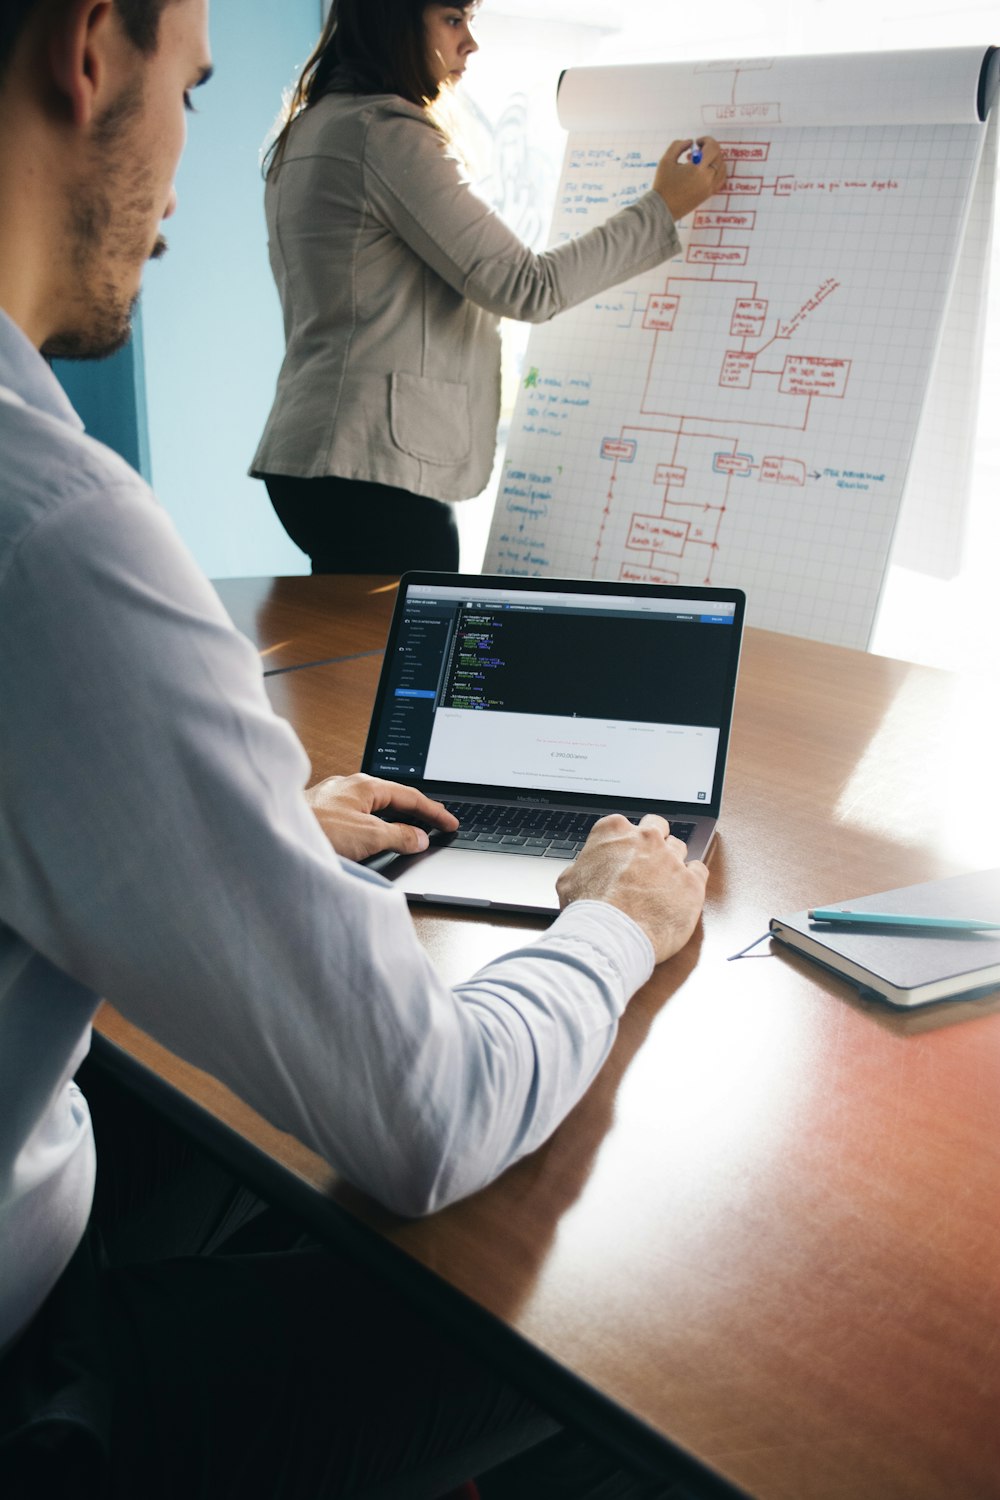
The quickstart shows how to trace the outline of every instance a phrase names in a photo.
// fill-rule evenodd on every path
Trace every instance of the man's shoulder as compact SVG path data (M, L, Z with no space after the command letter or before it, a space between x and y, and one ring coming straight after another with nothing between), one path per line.
M0 578L21 546L40 529L56 525L83 503L98 506L112 494L119 500L132 494L138 504L155 504L147 485L124 459L83 432L31 405L0 401L0 465L3 475L4 506L0 509Z
M0 462L3 478L0 512L0 633L30 614L37 627L44 618L56 623L51 638L57 642L69 619L79 639L105 632L113 613L140 651L175 645L193 625L240 639L212 586L182 540L172 520L141 476L119 455L71 425L34 407L0 410Z

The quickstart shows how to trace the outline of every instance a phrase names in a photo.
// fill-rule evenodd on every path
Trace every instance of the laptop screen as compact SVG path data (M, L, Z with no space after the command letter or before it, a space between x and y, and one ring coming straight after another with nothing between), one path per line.
M427 787L540 795L587 805L682 804L694 811L717 810L732 710L744 601L736 590L549 583L545 580L467 579L412 575L402 582L364 764L370 773Z

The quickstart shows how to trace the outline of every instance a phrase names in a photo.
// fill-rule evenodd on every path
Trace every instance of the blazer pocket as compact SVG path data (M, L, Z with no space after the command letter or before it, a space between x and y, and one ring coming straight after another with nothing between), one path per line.
M468 387L464 384L397 372L390 376L390 430L395 445L410 456L438 465L455 465L468 459L471 448L471 434Z

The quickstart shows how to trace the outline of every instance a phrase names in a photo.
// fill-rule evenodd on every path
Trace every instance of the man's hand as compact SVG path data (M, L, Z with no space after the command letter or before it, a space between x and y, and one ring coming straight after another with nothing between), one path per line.
M697 923L704 901L708 870L700 860L685 864L686 844L669 834L669 823L655 814L646 814L636 827L621 815L613 815L596 822L578 859L560 877L556 884L561 906L583 899L601 900L621 909L642 927L653 945L657 964L675 953L687 942Z
M698 164L682 159L691 151L692 140L673 141L659 162L654 178L653 187L663 199L676 223L710 197L722 191L726 180L726 168L721 148L715 138L705 137L696 142L703 155Z
M416 853L428 848L428 834L422 825L452 833L458 826L458 820L439 803L428 798L414 788L357 773L349 776L329 778L308 789L305 795L330 843L340 855L358 861L380 852L392 850L404 853ZM402 818L410 817L413 821L388 822L373 814L389 809Z

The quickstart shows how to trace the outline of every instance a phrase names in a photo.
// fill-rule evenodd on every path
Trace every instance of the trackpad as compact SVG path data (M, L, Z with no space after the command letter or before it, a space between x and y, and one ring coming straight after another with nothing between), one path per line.
M479 907L488 906L556 914L560 908L554 882L570 862L554 858L485 853L458 849L432 849L427 852L398 860L382 873L413 900Z

